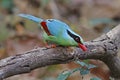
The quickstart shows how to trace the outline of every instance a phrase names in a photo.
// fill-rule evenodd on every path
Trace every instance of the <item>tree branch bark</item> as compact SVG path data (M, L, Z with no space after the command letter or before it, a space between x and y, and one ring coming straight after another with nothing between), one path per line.
M87 46L88 50L85 52L78 48L71 49L63 47L59 47L52 49L39 48L31 50L32 51L25 52L22 54L17 55L6 58L1 60L0 63L0 80L7 78L14 75L20 74L27 73L34 69L50 65L58 64L62 64L69 63L69 62L81 59L97 59L103 61L109 68L111 72L111 76L116 79L120 79L120 59L117 55L118 51L120 47L120 25L119 25L106 34L104 34L96 39L95 40L86 42L85 45Z

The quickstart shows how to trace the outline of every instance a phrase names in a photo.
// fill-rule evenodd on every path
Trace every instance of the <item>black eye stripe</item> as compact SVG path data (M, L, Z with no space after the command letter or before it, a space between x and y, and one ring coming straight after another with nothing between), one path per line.
M76 42L81 43L79 36L77 36L73 34L68 30L67 31L67 32Z

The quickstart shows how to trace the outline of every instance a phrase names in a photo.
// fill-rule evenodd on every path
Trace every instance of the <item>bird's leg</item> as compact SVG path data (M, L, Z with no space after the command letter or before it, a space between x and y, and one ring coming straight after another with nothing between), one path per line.
M53 48L56 48L58 46L54 44L51 44L52 49Z
M46 48L48 49L52 48L56 48L58 46L55 44L50 44L49 46L47 42L46 44Z

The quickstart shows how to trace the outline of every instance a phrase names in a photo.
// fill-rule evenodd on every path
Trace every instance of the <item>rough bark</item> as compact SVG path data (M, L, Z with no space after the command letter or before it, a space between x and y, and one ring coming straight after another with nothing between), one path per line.
M88 50L85 52L84 52L79 48L75 48L71 50L71 49L63 47L59 47L52 49L39 48L31 50L32 51L25 52L22 54L17 55L6 58L1 60L0 63L0 80L4 79L11 76L24 73L27 73L34 69L50 65L58 64L62 64L69 63L69 62L81 59L97 59L103 61L109 68L111 72L111 76L116 79L120 79L120 59L117 55L118 51L120 47L120 25L119 25L106 34L104 34L96 39L95 40L86 42L85 45L87 46Z

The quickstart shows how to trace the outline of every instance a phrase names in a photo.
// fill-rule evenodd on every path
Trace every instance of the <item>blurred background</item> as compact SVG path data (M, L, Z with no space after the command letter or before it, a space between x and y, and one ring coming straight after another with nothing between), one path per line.
M41 29L37 26L39 25L29 20L18 17L17 14L22 13L32 14L32 15L46 19L49 18L55 18L63 21L67 23L72 29L83 37L85 41L92 40L97 37L107 32L113 28L120 23L120 0L0 0L0 59L13 55L20 54L23 52L30 50L36 47L37 46L41 46L41 47L45 46L41 36ZM5 80L56 80L56 77L62 72L66 70L69 70L80 66L74 63L68 63L70 64L66 64L54 65L34 70L31 73L18 75L11 77ZM94 64L98 66L97 68L91 69L91 73L87 75L82 79L82 77L79 73L75 73L68 78L67 80L88 80L92 77L96 77L96 76L102 79L103 80L109 80L109 71L105 64L97 60L90 60L90 63Z

